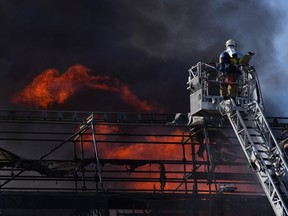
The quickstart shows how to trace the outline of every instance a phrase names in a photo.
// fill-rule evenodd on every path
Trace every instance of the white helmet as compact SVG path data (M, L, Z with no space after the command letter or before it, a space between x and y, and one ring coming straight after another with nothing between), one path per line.
M227 40L225 44L227 49L228 46L232 46L236 47L237 45L235 41L231 39L230 39L228 40Z

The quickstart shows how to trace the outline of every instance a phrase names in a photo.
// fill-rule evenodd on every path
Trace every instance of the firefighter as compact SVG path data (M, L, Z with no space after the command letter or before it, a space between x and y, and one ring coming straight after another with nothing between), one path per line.
M236 49L237 45L235 41L231 39L230 39L225 42L226 50L221 53L219 57L220 68L219 69L221 73L222 81L220 85L220 94L224 99L230 97L234 98L237 96L238 92L238 84L236 83L239 75L240 75L240 71L239 71L237 66L239 63L239 59L244 55L241 53L236 51Z

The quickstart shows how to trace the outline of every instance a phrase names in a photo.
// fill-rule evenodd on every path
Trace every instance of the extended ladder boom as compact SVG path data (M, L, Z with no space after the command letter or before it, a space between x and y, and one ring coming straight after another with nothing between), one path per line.
M253 101L240 107L236 105L233 99L226 100L223 100L220 104L220 111L223 115L227 115L236 135L247 158L251 166L255 171L260 182L274 211L277 216L288 216L288 210L287 208L288 202L287 198L288 194L287 188L288 184L288 168L285 159L285 155L283 151L279 146L259 105L256 101Z

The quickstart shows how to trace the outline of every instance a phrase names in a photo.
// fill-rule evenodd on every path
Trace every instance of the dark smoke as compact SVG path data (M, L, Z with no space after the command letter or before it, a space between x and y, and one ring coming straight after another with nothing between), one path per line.
M224 48L224 44L227 39L232 38L238 42L239 48L242 52L253 51L256 55L252 63L256 66L260 79L264 81L262 88L269 88L266 75L270 73L267 59L271 60L276 55L273 43L275 37L281 32L281 11L275 8L270 8L266 1L245 0L241 1L227 0L148 0L142 1L132 0L114 1L116 0L57 1L43 0L39 1L3 0L0 4L0 24L1 28L0 41L0 66L2 85L0 96L2 108L16 108L8 101L11 95L23 89L37 75L50 67L65 72L67 68L76 64L84 65L92 70L93 74L110 75L128 84L139 97L158 102L164 107L166 112L187 112L189 108L189 93L186 89L187 70L192 65L200 61L207 62L215 62ZM115 96L106 94L88 89L83 89L62 107L50 107L54 109L116 111L131 111L131 107L119 104L119 100ZM275 105L274 101L269 97L265 97L266 104ZM279 109L274 107L270 114Z

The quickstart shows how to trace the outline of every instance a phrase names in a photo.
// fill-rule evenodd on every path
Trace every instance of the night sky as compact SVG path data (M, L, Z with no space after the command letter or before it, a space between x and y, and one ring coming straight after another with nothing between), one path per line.
M64 74L69 67L79 64L89 68L92 76L101 75L107 75L128 85L133 93L142 99L152 103L157 103L163 112L189 112L189 93L186 85L188 74L187 70L193 65L200 61L205 62L215 62L222 51L226 40L232 37L238 44L238 49L244 53L251 51L256 53L255 58L251 62L257 69L265 93L278 86L276 81L282 78L275 76L271 78L271 69L275 63L272 58L277 54L273 43L276 37L283 29L281 22L281 15L284 11L275 7L271 8L265 1L244 0L240 2L231 0L144 0L91 0L81 1L61 0L57 1L45 0L0 0L0 7L0 61L1 89L0 94L1 108L23 109L34 108L11 103L11 97L31 83L34 77L48 69L53 68ZM63 104L52 105L49 109L66 110L112 111L140 111L122 101L114 93L82 87ZM273 97L264 95L265 104L269 107L267 111L270 116L281 111Z

